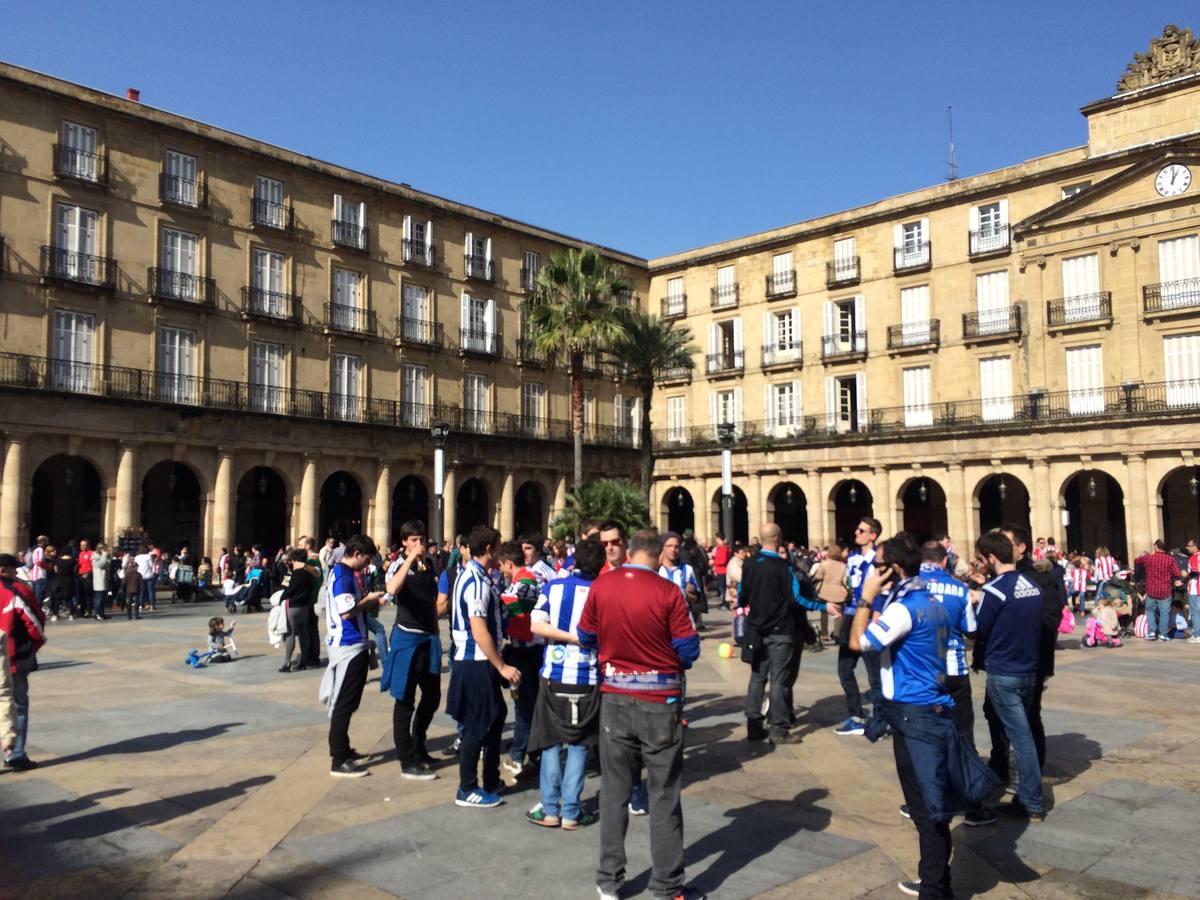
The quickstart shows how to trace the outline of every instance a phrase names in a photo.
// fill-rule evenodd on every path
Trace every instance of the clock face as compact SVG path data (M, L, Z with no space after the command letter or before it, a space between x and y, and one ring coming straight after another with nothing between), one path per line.
M1163 168L1156 177L1155 186L1158 193L1162 196L1167 197L1179 195L1186 191L1191 183L1191 172L1186 166L1179 164L1172 164Z

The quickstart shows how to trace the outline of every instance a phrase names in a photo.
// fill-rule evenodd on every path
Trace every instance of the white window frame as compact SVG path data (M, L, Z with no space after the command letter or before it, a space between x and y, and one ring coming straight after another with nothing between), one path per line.
M357 270L334 266L333 271L333 299L330 309L330 323L332 327L354 331L360 331L363 317L359 315L365 311L363 284L363 273Z
M490 429L490 381L487 375L480 373L465 373L463 380L464 400L463 404L464 422L468 431L475 433L487 433Z
M202 300L201 265L201 235L163 226L161 233L161 248L158 290L167 296L194 301Z
M348 421L358 421L362 419L363 405L363 358L355 354L333 353L331 363L331 378L330 405L333 418Z
M904 287L900 290L901 313L901 343L905 346L925 344L930 342L932 337L931 330L929 284Z
M666 398L667 424L667 442L677 444L685 442L687 432L687 398L681 395Z
M282 181L265 176L256 176L254 200L256 201L255 220L260 224L279 229L284 229L287 224L285 220L284 185Z
M1159 278L1160 301L1162 309L1174 309L1183 307L1200 306L1200 240L1195 233L1168 239L1160 239L1158 243Z
M1008 331L1011 325L1011 304L1009 300L1009 272L1006 269L990 272L976 274L976 305L978 329L978 335L1001 333Z
M68 154L68 160L60 160L60 168L71 177L90 182L98 182L100 177L99 166L98 133L97 129L63 119L60 131L60 142Z
M985 357L979 360L981 417L985 422L1010 421L1014 416L1014 410L1012 376L1012 356Z
M55 390L79 393L94 393L95 315L63 309L54 309L52 338L51 383Z
M164 167L165 179L163 193L163 199L176 204L191 207L199 207L199 186L198 165L196 157L182 152L168 149L165 154Z
M403 363L401 373L401 422L408 427L427 428L430 423L430 404L428 400L429 370L427 366L408 363Z
M193 405L198 402L196 370L196 334L194 330L168 326L160 326L158 340L158 354L156 370L159 400L172 403Z
M1065 364L1068 388L1068 410L1070 415L1092 415L1103 412L1105 408L1104 375L1102 346L1097 344L1065 348Z
M55 276L98 284L102 279L101 262L96 251L99 239L99 212L72 204L59 202L55 206L54 252L52 260L52 270Z
M521 415L522 431L527 434L540 436L545 433L547 420L546 411L545 383L533 381L523 381L521 395Z
M1182 334L1166 335L1163 339L1164 367L1164 380L1166 384L1166 398L1168 407L1200 407L1200 331Z
M284 374L284 344L256 340L251 342L250 351L250 383L249 397L251 409L255 411L276 414L283 412Z
M931 366L921 366L902 369L902 386L904 402L905 427L929 427L933 425L933 413L931 379Z
M252 308L254 312L280 318L289 318L291 313L285 290L287 258L284 254L261 247L253 247L252 252Z

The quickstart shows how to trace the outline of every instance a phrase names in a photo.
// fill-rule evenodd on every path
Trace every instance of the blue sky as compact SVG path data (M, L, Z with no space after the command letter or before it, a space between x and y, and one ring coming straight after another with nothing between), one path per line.
M1079 106L1112 93L1125 66L1168 22L1200 30L1200 7L1194 2L1145 3L1051 0L993 3L633 2L455 3L175 2L63 5L7 0L0 58L117 94L140 87L143 102L424 190L640 255L654 256L775 227L936 183L947 174L946 106L953 106L960 175L969 175L1086 142Z

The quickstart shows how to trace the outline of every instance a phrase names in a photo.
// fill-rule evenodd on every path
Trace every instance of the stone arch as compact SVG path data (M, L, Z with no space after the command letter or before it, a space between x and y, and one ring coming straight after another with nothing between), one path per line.
M726 541L733 542L749 543L750 537L750 528L748 502L745 493L735 482L732 486L733 504L733 535L725 534ZM722 492L719 487L713 494L710 504L711 520L712 524L708 534L696 536L710 541L717 532L724 532L721 506Z
M1173 468L1162 477L1156 491L1160 501L1163 520L1161 534L1169 547L1184 547L1189 539L1200 540L1200 466L1186 465Z
M200 553L207 499L207 495L202 476L192 464L165 457L146 468L141 481L141 525L150 541L172 553L186 545L196 554Z
M1028 487L1020 477L1005 471L992 471L980 478L972 492L972 504L977 520L977 534L982 534L1003 524L1016 524L1030 529L1030 503Z
M765 513L766 518L780 525L784 542L793 541L802 546L809 546L807 498L802 488L792 481L782 481L773 486L767 493Z
M909 533L920 543L948 532L948 514L946 493L938 481L924 474L911 477L902 484L897 492L896 501L900 514L900 529Z
M390 503L390 530L393 543L399 543L400 528L407 520L418 519L424 523L428 534L431 512L431 494L429 483L423 475L410 472L399 479L393 487Z
M826 501L833 529L832 539L850 546L854 546L854 530L863 517L875 516L874 496L868 485L858 478L848 477L837 482L831 489Z
M365 507L363 481L352 470L340 469L327 475L321 484L319 499L318 529L320 542L331 536L341 542L349 537L363 532Z
M94 544L103 538L104 526L105 488L101 472L86 456L70 453L53 453L45 456L32 471L31 482L28 544L32 544L38 535L47 535L51 543L60 546L71 540L87 539Z
M531 532L546 536L548 501L544 486L537 480L531 479L521 483L514 492L512 534L514 538L522 534Z
M676 531L681 534L688 529L695 529L695 514L694 501L689 491L681 485L676 485L669 488L663 493L661 507L662 519L666 524L666 530Z
M282 473L270 466L252 466L247 468L238 480L236 490L235 529L235 544L245 547L258 544L271 556L282 547L287 545L290 520L291 497L286 480Z
M455 520L458 533L465 535L476 525L485 524L490 525L493 521L489 486L485 478L475 476L464 480L458 488L456 496L452 500L455 504Z
M1106 546L1114 556L1123 561L1129 561L1124 487L1113 474L1098 467L1079 469L1064 480L1059 491L1061 508L1067 511L1065 552L1079 551L1091 558L1097 546Z

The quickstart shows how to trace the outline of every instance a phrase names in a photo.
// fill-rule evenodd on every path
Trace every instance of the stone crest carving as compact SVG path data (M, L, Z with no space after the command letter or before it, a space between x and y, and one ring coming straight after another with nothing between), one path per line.
M1117 93L1135 90L1191 72L1200 72L1200 40L1194 39L1191 29L1181 29L1174 25L1167 25L1161 36L1150 43L1148 54L1136 53L1134 62L1130 63L1117 85Z

